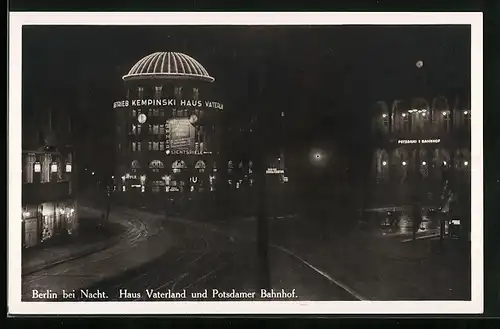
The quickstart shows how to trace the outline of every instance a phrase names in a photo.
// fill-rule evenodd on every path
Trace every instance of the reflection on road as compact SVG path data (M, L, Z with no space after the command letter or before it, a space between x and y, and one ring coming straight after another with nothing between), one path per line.
M411 235L413 222L411 210L402 208L403 209L383 210L379 210L371 212L368 214L363 224L367 228L373 230L380 230L383 234L398 235ZM417 233L434 232L438 232L440 227L440 214L433 209L424 209L422 213L422 220ZM445 234L448 229L448 223L445 223Z

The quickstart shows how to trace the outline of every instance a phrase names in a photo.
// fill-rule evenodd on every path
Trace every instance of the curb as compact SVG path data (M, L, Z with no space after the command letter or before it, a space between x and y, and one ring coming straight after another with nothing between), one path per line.
M432 235L417 237L416 240L424 240L433 239L440 236L440 234L434 234ZM411 242L414 240L411 238L403 240L402 239L401 243L406 243Z
M54 267L63 263L82 258L98 252L117 244L120 240L120 236L114 238L110 241L105 241L96 243L96 246L82 250L72 253L67 257L50 262L45 262L39 265L31 266L26 267L22 269L22 276L26 276L46 269Z
M40 264L31 266L22 267L21 274L22 277L41 271L47 269L54 267L63 263L82 258L106 249L111 247L119 243L125 233L122 233L108 240L105 240L91 244L86 248L84 246L83 250L76 251L71 253L66 257L52 261L44 262ZM79 206L85 211L89 212L96 211L92 208L87 206Z

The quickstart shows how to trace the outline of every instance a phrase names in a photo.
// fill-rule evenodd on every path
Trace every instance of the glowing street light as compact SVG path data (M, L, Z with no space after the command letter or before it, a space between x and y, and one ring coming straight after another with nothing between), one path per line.
M469 162L468 164L468 161L465 161L464 164L466 166L468 166Z
M386 160L385 162L384 160L382 163L383 166L386 166L387 164Z
M447 112L446 111L442 111L442 115L445 116L447 115Z
M404 160L402 163L403 166L406 166L407 164L406 160L405 162Z
M443 161L443 165L445 165L446 167L447 163L446 161L445 161Z
M382 114L382 117L385 118L387 117L387 114L383 113L385 114Z
M404 113L403 112L402 117L406 117L406 113Z
M34 165L34 172L38 173L41 172L41 164L38 162L37 161Z
M425 160L424 162L423 160L422 165L425 166L426 164Z
M468 114L468 111L465 111L463 112L465 116L466 115Z

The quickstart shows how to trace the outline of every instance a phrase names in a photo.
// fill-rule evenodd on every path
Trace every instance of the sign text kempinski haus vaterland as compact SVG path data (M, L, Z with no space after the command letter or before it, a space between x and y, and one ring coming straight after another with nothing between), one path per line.
M113 108L127 107L131 106L135 107L146 106L180 106L184 107L209 108L213 108L219 110L223 110L223 104L219 102L215 101L207 100L190 100L170 98L164 98L160 99L139 99L125 100L115 101L113 104Z

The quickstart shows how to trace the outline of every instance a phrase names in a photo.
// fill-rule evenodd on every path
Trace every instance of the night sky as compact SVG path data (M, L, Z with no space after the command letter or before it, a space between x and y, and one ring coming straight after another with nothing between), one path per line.
M259 68L264 75L262 99L259 106L268 111L287 111L290 135L286 136L288 143L307 147L333 139L346 141L351 147L368 137L369 117L375 101L384 100L389 104L395 99L404 99L426 94L430 96L445 95L451 100L457 95L467 99L470 87L470 28L466 26L447 26L387 27L379 26L285 27L112 27L108 26L52 27L23 27L23 112L25 117L42 106L72 112L75 119L75 129L82 138L79 142L80 158L88 166L102 165L103 156L113 151L113 137L112 102L124 97L122 76L141 58L153 52L162 51L183 52L198 60L216 80L216 84L227 110L242 113L250 111L256 106L255 94L249 87L250 76ZM424 61L424 71L419 71L414 64L419 60Z

